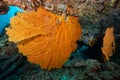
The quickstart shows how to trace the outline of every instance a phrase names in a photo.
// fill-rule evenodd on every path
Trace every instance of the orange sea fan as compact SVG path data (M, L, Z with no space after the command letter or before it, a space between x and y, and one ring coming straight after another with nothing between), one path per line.
M109 29L108 27L105 33L105 35L103 41L103 47L101 48L103 53L105 57L105 61L108 61L110 56L112 56L115 51L115 41L114 32L113 34L114 28L113 27L109 27Z
M16 16L11 19L11 23L9 28L5 29L7 30L6 34L9 36L9 40L16 43L19 50L23 55L27 56L28 60L29 61L33 63L40 64L43 69L61 68L62 66L69 57L71 53L71 52L75 50L77 46L76 41L80 39L81 33L81 28L78 22L77 23L78 19L77 17L70 16L66 18L64 15L60 16L54 14L40 7L37 11L28 12L20 13Z
M19 42L25 39L27 39L33 37L37 35L46 35L51 33L53 29L56 24L53 22L56 21L57 23L58 17L59 16L56 16L53 14L49 12L42 8L39 8L37 12L34 11L30 12L19 13L18 15L11 19L10 23L11 27L6 29L7 30L7 34L9 34L9 40L15 42ZM21 33L18 33L19 32Z

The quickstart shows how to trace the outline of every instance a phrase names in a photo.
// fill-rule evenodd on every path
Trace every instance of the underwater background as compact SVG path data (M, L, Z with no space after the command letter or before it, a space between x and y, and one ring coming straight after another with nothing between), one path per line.
M0 80L120 80L120 1L118 0L25 0L3 0L1 1L0 2ZM50 20L48 18L45 23L44 20L44 16L52 15L53 17L53 14L61 16L64 13L70 16L74 16L78 18L77 22L74 22L77 20L73 18L70 19L71 23L69 24L75 23L77 23L71 26L73 26L79 23L80 31L81 29L82 33L78 34L79 30L76 30L74 35L72 36L79 34L77 38L80 38L75 40L75 45L77 45L76 49L71 51L69 56L65 60L64 64L59 66L61 66L61 68L54 67L51 69L46 69L50 66L48 65L44 70L44 66L45 62L38 64L31 61L33 60L29 60L29 56L25 55L23 50L20 51L20 47L18 47L20 40L24 41L23 36L19 37L19 34L24 34L25 31L29 31L26 27L27 25L31 26L31 23L35 21L36 25L39 23L47 24L48 27L54 24L49 24ZM109 38L114 37L114 39L111 46L112 46L111 50L113 50L111 54L108 49L105 51L110 53L105 53L101 50L104 46L104 42L109 43L110 40L106 41L104 41L107 29L111 28L112 27L114 28L113 37L110 32ZM47 10L40 19L38 19L33 15L37 15L34 12L38 13L37 12L40 6ZM62 36L57 39L60 43L55 44L58 45L65 42L67 42L63 45L68 45L66 44L71 40L67 40L69 37L61 39ZM59 58L52 62L55 63L62 62L64 61L62 57L63 56L68 56L64 53L62 56L55 57L53 58ZM34 50L30 48L34 53L34 51L38 51L44 49L43 47L48 45L44 45L40 46L36 44L38 43L32 43L37 45L38 47L33 48ZM60 46L57 50L52 51L53 54L49 54L49 56L53 55L55 53L56 56L59 52L59 49L61 50L64 46ZM25 26L21 24L19 27L19 24L22 23L21 19L24 19L23 23L24 22L30 21L30 23ZM25 15L29 15L33 11L33 14L29 16L25 16L25 18L20 15L23 13L27 12L29 13ZM31 30L33 30L30 34L35 32L37 33L37 28L36 30L34 26ZM47 28L46 32L54 32L54 30ZM10 32L7 29L11 30L12 36L6 32ZM63 24L66 25L65 29L67 30L69 26L70 25ZM41 32L39 36L42 36L41 28L38 32ZM62 17L66 20L64 21L70 20L65 18L68 18L66 17ZM29 46L28 48L24 48L26 51L29 50ZM57 21L59 24L62 19ZM71 29L74 32L75 27ZM18 29L19 33L14 31ZM67 50L67 48L66 48L61 51L63 51ZM106 59L106 56L108 56L109 60ZM16 25L17 29L12 25ZM62 35L64 33L60 32L62 33L58 35ZM16 16L16 21L11 19L15 19ZM29 40L33 39L34 40L36 38L32 38ZM50 44L52 45L48 44L51 46L55 43ZM40 11L37 17L39 17ZM28 34L25 34L25 38L26 36ZM50 17L51 21L53 20ZM52 14L50 13L48 12L52 12ZM45 36L44 32L43 36ZM42 43L46 44L46 42ZM113 44L115 41L115 45ZM68 48L72 48L70 47L68 46ZM44 12L44 9L43 11L40 12ZM60 26L63 27L65 26ZM13 41L15 40L16 42ZM30 45L33 46L35 45ZM48 50L47 48L46 51ZM46 60L47 62L47 57ZM59 60L61 61L56 61Z
M9 11L5 14L0 15L1 24L0 25L0 33L2 33L2 31L6 26L10 24L10 18L12 18L17 12L21 12L25 11L16 6L9 6Z

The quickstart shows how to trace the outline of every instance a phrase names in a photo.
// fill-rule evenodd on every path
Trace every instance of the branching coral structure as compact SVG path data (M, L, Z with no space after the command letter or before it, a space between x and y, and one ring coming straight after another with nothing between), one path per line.
M113 55L114 52L115 54L115 41L114 32L113 34L114 28L112 27L110 27L106 29L105 35L103 39L103 47L101 48L103 53L105 57L105 59L103 60L108 61L109 59L109 57Z
M51 70L49 69L56 68L61 68L62 66L66 61L69 57L72 51L73 52L76 48L77 46L76 41L80 39L82 33L80 24L78 22L78 17L75 17L71 16L65 17L63 14L62 16L56 15L40 7L37 11L26 12L17 14L18 15L12 18L10 23L11 23L9 28L6 29L7 32L6 33L9 37L9 41L14 42L16 43L20 53L21 53L26 56L31 63L33 63L40 64L41 68Z

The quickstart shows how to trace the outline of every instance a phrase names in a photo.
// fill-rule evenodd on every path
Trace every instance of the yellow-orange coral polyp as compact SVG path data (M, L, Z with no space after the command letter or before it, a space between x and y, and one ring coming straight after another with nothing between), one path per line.
M9 37L9 40L16 43L19 50L23 55L27 56L28 60L29 61L33 63L40 64L40 66L44 69L49 69L49 70L53 68L61 68L62 66L69 57L71 53L71 52L75 50L77 46L76 41L80 39L81 33L81 28L78 22L77 23L78 19L77 17L69 16L67 20L64 15L60 16L59 16L52 13L40 7L37 11L28 12L20 13L16 16L11 19L11 23L9 28L5 29L7 30L6 34L7 33Z

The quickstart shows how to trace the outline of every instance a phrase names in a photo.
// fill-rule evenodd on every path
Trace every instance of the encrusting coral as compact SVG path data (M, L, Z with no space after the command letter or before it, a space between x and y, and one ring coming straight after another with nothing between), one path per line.
M104 38L103 39L103 47L101 48L103 53L105 57L105 59L103 60L108 61L109 59L109 57L113 55L114 52L115 54L115 41L114 32L113 34L114 28L112 27L110 27L106 29Z
M44 69L49 69L49 70L53 68L61 68L62 66L69 57L72 51L73 52L76 48L77 46L76 41L80 39L81 35L81 28L78 22L78 17L69 16L67 17L64 15L61 16L57 15L54 14L40 7L37 11L26 12L22 13L18 13L17 16L16 16L12 18L10 23L11 23L9 28L6 29L7 32L6 33L9 37L9 41L15 42L16 43L20 53L21 53L26 56L27 56L28 60L29 61L33 63L40 64L40 66Z

